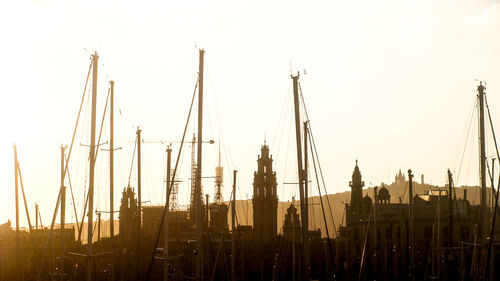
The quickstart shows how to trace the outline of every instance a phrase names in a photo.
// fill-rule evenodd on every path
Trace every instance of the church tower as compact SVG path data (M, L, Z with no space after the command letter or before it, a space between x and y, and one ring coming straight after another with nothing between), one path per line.
M400 187L404 187L406 184L406 179L404 175L402 173L400 168L398 174L396 174L394 183L398 186Z
M133 248L134 244L136 243L138 223L138 209L137 200L135 197L135 193L131 187L126 187L122 192L122 196L120 208L119 213L119 227L120 239L123 245L122 246L129 249Z
M358 162L356 159L356 165L353 172L352 177L352 181L350 182L351 192L351 199L350 206L351 210L355 211L360 209L362 205L362 189L364 185L364 183L361 179L361 174L358 166Z
M258 158L258 170L254 174L254 180L253 185L254 189L253 200L253 208L254 232L255 242L259 243L268 244L274 242L277 234L277 206L278 200L276 192L277 188L276 174L273 170L272 165L273 158L269 155L269 148L265 143L261 148L261 154Z

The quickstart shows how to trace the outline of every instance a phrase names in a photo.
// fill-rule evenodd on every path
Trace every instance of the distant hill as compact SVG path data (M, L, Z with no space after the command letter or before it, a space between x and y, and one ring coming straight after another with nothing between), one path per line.
M328 200L326 196L323 196L323 202L325 209L326 219L330 235L330 237L335 237L335 229L338 229L339 225L345 225L345 216L344 218L345 203L349 203L350 199L350 191L338 193L328 195ZM326 230L323 219L319 196L314 196L309 199L309 210L310 216L309 229L320 229L322 233L326 238ZM237 224L244 225L253 225L253 216L252 199L236 201ZM408 181L403 184L392 183L391 185L385 185L389 190L391 197L391 203L398 203L401 196L403 204L408 202ZM479 186L464 186L460 187L456 187L456 196L463 199L464 189L467 189L467 198L471 205L478 205L480 198L480 190ZM282 233L282 226L286 211L286 209L290 206L291 202L280 202L278 204L278 211L277 215L278 219L278 233ZM414 190L415 194L423 194L438 188L438 186L414 182ZM103 220L101 226L101 237L109 237L109 220ZM363 196L368 195L373 199L373 188L371 187L363 190ZM82 236L83 243L87 242L87 224L84 224ZM119 222L115 219L115 234L119 234ZM67 224L67 228L76 227L75 224ZM229 226L231 222L231 216L229 213L228 219ZM296 207L300 210L299 206L300 202L296 201ZM328 201L330 202L331 212L328 207ZM442 190L448 187L440 186ZM94 235L94 242L98 236ZM487 192L491 192L490 187ZM331 215L333 213L333 222ZM77 235L76 229L74 234Z
M344 210L345 212L345 203L350 203L350 191L349 191L328 195L328 199L330 203L336 228L337 230L339 225L345 225ZM321 209L319 196L315 196L309 199L310 218L309 229L320 229L323 236L326 236L325 226L321 214ZM401 196L403 204L408 202L408 182L404 182L406 183L398 185L394 183L390 185L385 185L391 196L391 203L399 203L399 199ZM463 186L461 187L456 187L455 190L457 198L463 198L464 189L467 189L467 198L471 205L478 205L480 200L480 190L479 186ZM413 182L414 194L422 194L426 193L430 190L438 189L438 186ZM335 238L335 233L333 230L333 226L332 217L329 213L326 197L323 195L323 202L325 206L325 210L330 236ZM372 187L363 190L363 196L367 195L373 199L374 192ZM278 221L278 226L281 228L282 221ZM449 187L440 186L441 190ZM487 192L491 192L490 187Z

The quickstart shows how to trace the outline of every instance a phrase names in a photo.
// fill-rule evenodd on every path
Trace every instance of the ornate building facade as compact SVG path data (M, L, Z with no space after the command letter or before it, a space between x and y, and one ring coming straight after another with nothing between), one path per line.
M273 170L272 162L273 162L272 156L269 155L269 147L264 144L261 148L261 154L258 158L258 168L256 172L254 172L254 180L253 184L254 192L253 196L254 224L254 238L256 243L267 244L272 243L276 240L277 232L277 209L278 199L276 191L277 183L276 178L276 174Z

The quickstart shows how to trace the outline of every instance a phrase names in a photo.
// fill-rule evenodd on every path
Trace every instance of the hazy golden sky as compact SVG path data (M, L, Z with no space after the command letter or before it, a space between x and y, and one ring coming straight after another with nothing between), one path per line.
M500 92L500 1L454 0L426 1L382 0L377 1L139 1L4 1L0 3L1 53L2 58L0 115L2 134L0 141L0 223L14 219L13 144L17 142L28 202L33 213L35 200L40 203L45 225L50 221L59 186L59 146L70 142L91 54L95 49L100 53L99 78L99 115L101 115L109 78L116 81L116 145L125 147L117 153L115 195L117 207L122 187L127 184L136 126L142 127L144 140L180 139L197 73L199 46L206 50L206 109L204 139L223 140L223 163L226 173L224 198L229 196L230 170L238 169L239 198L251 197L252 176L265 135L276 160L280 200L288 200L297 192L292 186L281 183L295 181L294 130L291 126L292 114L290 70L307 70L301 78L302 86L330 193L347 190L356 157L367 185L376 185L393 178L398 169L412 168L418 179L425 173L426 180L435 184L445 184L447 167L458 173L465 137L478 79L488 81L487 94L494 119L499 123ZM143 160L143 200L161 204L163 197L164 145L145 144ZM86 181L86 148L79 145L88 143L88 128L83 126L79 131L70 168L78 209L82 209L83 192ZM99 152L96 206L104 210L108 209L107 152ZM477 184L477 143L468 144L458 184ZM204 176L211 176L214 172L217 144L204 149ZM179 195L180 204L186 204L188 196L188 174L183 172ZM190 152L188 145L182 163L183 171L188 169ZM204 181L205 191L213 194L213 179ZM85 117L81 123L88 126L89 118ZM102 139L108 140L107 126ZM473 122L472 137L478 126ZM134 187L136 175L131 175Z

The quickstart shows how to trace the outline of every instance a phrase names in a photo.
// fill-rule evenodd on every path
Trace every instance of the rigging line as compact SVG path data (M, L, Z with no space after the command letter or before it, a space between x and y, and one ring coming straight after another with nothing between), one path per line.
M235 216L236 224L234 225L239 225L238 217L236 209L237 204L235 204ZM231 211L232 200L231 198L229 201L228 208L229 209L225 212L230 213ZM231 197L232 199L233 194L233 190L232 190L230 195L230 199Z
M285 93L285 98L283 101L283 103L279 117L275 132L277 133L280 127L282 126L280 126L282 119L283 121L285 120L284 117L287 107L288 109L288 104L290 100L290 95L288 94L290 90L291 84L289 81L288 86L288 87ZM274 146L276 140L277 134L273 136L273 139L271 143Z
M472 119L474 115L474 111L476 106L477 100L474 96L474 100L472 101L472 105L467 116L470 116L465 119L464 129L460 137L461 140L467 133L469 129L466 130L467 126L468 128L467 124L470 122L472 122ZM458 142L457 141L457 145L454 151L454 159L453 163L455 163L456 165L459 155L459 151L461 147L460 143ZM469 121L469 117L471 120L471 121Z
M465 172L465 180L462 182L468 183L471 171L471 161L473 157L477 154L479 154L479 147L476 147L478 149L476 154L474 151L475 149L473 145L470 145L469 150L465 153L469 153L466 156L468 157L466 162L465 160L466 165ZM470 142L478 138L477 131L479 130L472 130L472 133L470 138ZM473 194L472 195L474 196L474 200L476 200L478 195L477 193L478 189L475 189ZM456 177L460 177L461 173L458 173L460 174ZM479 142L478 145L479 146Z
M274 138L272 143L273 147L271 149L275 152L277 152L276 158L276 162L277 162L281 159L280 156L280 152L282 148L283 140L285 134L286 128L290 127L289 131L290 129L291 131L291 126L293 118L290 118L290 111L288 110L284 110L283 115L281 118L283 121L279 127L277 128L275 137ZM285 103L284 108L288 108L289 103L291 99L292 98L288 98ZM287 126L287 120L290 124L290 126ZM276 136L279 136L277 140L275 140ZM290 132L288 132L288 137L289 139ZM274 147L275 143L277 147L277 148ZM284 152L288 154L288 151Z
M311 125L309 123L309 127L310 143L311 143L313 148L314 148L313 158L314 158L314 154L317 160L317 164L319 169L323 187L327 201L330 214L331 218L332 218L332 222L336 236L338 235L337 229L334 220L333 212L331 207L330 200L326 187L326 185L323 174L317 150L313 132L312 131Z
M217 121L219 137L222 138L222 143L224 144L228 143L223 122L221 121L222 117L221 111L217 105L219 104L216 102L218 99L216 91L215 91L211 75L209 69L209 65L205 64L207 67L207 71L208 83L212 93L213 97L212 101L212 105L214 109L216 121ZM226 156L226 161L228 165L228 171L233 170L234 164L232 155L228 145L224 145L224 152ZM229 173L229 178L232 183L232 175L233 174ZM209 122L211 122L209 110L208 109L209 118ZM204 97L205 101L208 97ZM213 131L210 127L212 133L213 135ZM219 138L219 143L221 141ZM207 104L208 106L208 101Z
M207 114L208 122L207 122L209 126L210 132L214 138L215 140L215 136L213 127L215 127L214 124L214 123L211 117L210 109L207 105L207 107L205 111ZM212 146L212 152L214 152L215 159L219 159L218 158L217 146ZM208 105L208 101L206 95L202 98L204 98L204 103ZM218 134L219 136L219 142L220 144L220 139L221 131L219 126ZM214 117L217 119L217 116ZM216 124L218 125L220 126L220 124ZM208 193L209 193L208 189L207 192ZM215 195L214 198L215 200Z
M167 180L167 172L168 174L167 167L167 162L168 154L168 150L165 151L164 165L163 182L166 182ZM161 189L162 191L161 198L165 198L165 191L162 187ZM167 150L169 148L168 146ZM171 150L171 147L170 148Z
M488 103L485 95L485 102L487 110L490 126L492 134L493 140L494 140L495 148L497 156L497 159L500 159L500 156L497 144L495 131L494 130L491 116ZM496 209L498 209L498 206L496 206ZM495 193L494 189L493 192Z
M76 134L77 129L83 104L85 99L86 94L86 90L87 88L91 70L92 70L92 61L89 66L89 68L85 84L81 102L80 105L79 111L78 113L76 122L75 127L72 138L71 143L68 154L67 160L65 164L64 172L63 174L65 175L67 171L68 162L70 158L72 152L73 144L74 146L74 141Z
M16 161L16 169L18 170L20 183L21 187L24 204L27 218L29 226L30 234L31 241L33 245L34 248L35 244L35 243L33 235L33 228L30 219L27 202L25 194L25 192L22 177L19 161Z
M321 177L323 186L329 209L332 220L332 221L336 235L337 237L338 233L334 222L334 219L329 196L328 198L328 193L327 191L325 182L318 154L315 141L314 136L312 129L312 127L309 123L309 127L310 141L313 145L314 148L313 159L315 154L318 161L318 165L320 172ZM303 95L303 94L300 82L298 83L299 85L300 95L307 120L309 120L308 112L307 109Z
M429 263L431 263L431 274L435 273L434 272L433 263L435 259L436 258L432 256L436 255L434 253L436 235L435 231L436 227L436 222L438 218L438 213L436 212L432 226L432 231L431 238L432 248L427 254L426 264L424 272L424 280L426 279Z
M490 238L487 255L486 266L484 274L486 278L486 276L489 272L490 261L494 238L494 232L496 220L497 212L499 211L498 202L499 195L500 191L500 182L499 180L498 185L496 193L493 187L493 192L495 196L495 209L491 225ZM500 160L498 149L495 132L493 126L492 120L487 100L485 95L485 100L489 121L491 130L494 141L497 156ZM493 178L491 178L491 181L493 182ZM490 172L490 177L491 177L491 173ZM489 168L488 166L488 170L489 172Z
M78 234L77 245L80 245L82 240L81 241L81 236L83 231L83 227L85 219L85 214L87 209L87 205L89 197L89 196L88 192L83 192L86 193L85 198L84 206L82 214L82 221L78 229Z
M98 222L97 219L94 223L91 236L92 236L92 244L94 240L94 235L96 231L95 232L96 228ZM88 240L87 243L90 243Z
M67 173L68 179L70 190L71 197L73 205L74 215L75 215L75 219L78 225L78 218L77 213L76 206L75 202L74 197L70 175L69 169L68 167Z
M198 86L199 80L199 75L195 86L191 103L188 115L184 129L183 135L178 153L174 170L171 181L169 185L169 189L167 191L167 198L170 198L171 190L175 182L175 177L177 172L179 161L184 143L185 138L188 127L191 114L196 94L196 90ZM162 231L166 213L168 209L168 202L166 202L162 215L162 217L159 225L157 234L150 262L149 263L147 272L146 277L146 281L149 281L149 279L153 264L156 250L160 237L161 231Z
M328 245L329 251L333 262L334 257L330 239L329 231L324 208L323 200L322 198L320 184L318 175L317 170L315 158L313 153L312 157L314 170L318 189L321 207L322 212L323 216L323 219L325 226L328 241ZM309 143L312 152L312 144L310 139ZM335 225L334 224L334 228L337 236ZM311 139L310 134L309 135L309 140L310 138Z
M97 147L101 144L100 143L102 132L104 125L105 118L107 107L108 102L110 94L110 89L108 89L108 92L104 108L103 116L102 117L101 126L97 143ZM98 148L96 149L94 159L94 164L97 160L97 157L99 149Z
M360 281L363 268L363 266L365 258L366 249L368 237L369 227L370 223L369 222L371 218L372 214L371 210L367 221L366 228L365 239L363 247L362 257L361 257L359 273L358 277L358 281Z
M44 264L49 243L51 241L53 232L54 225L57 213L59 206L61 194L61 190L59 190L56 206L54 212L50 231L48 237L47 236L47 241L41 264L40 269L37 275L37 280L39 280L41 276L41 272ZM68 161L71 154L78 125L79 120L81 111L85 97L87 87L92 67L92 61L89 66L89 68L85 84L81 102L80 105L79 111L77 117L75 128L73 134L71 143L68 155ZM65 170L64 174L67 174L66 173L68 162L66 162L65 166Z
M47 241L45 246L45 250L43 252L42 260L40 266L37 276L37 280L40 280L42 270L45 263L46 255L47 254L49 245L52 240L52 236L56 218L58 211L60 202L61 192L61 188L59 191L55 209L54 208L54 212L48 237L47 236Z
M285 185L286 175L288 160L288 156L290 141L291 138L289 137L287 139L287 146L285 152L285 158L283 174L282 189L283 199L284 201L285 193ZM292 123L290 120L289 130L288 135L290 136L291 132ZM283 214L285 211L285 207L282 203L281 205L282 211Z
M460 229L461 241L464 241L464 232L462 225L462 221L460 213L458 210L459 210L458 203L458 199L456 194L456 190L454 182L452 180L452 188L455 199L455 206L457 210L457 215Z
M302 90L300 80L298 84L299 86L300 95L304 111L306 119L308 119L305 121L309 121L309 118L306 106L304 99Z
M129 173L128 182L127 186L130 187L130 182L132 174L134 161L136 152L137 140L137 138L134 143L133 155L131 163L130 171Z

